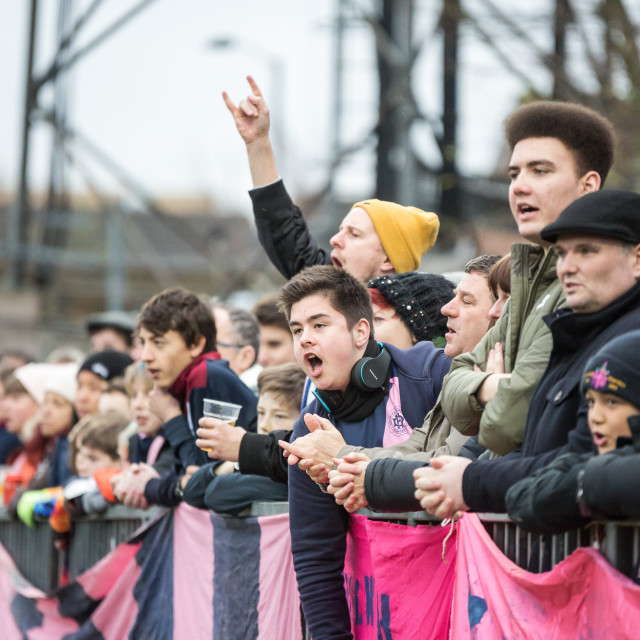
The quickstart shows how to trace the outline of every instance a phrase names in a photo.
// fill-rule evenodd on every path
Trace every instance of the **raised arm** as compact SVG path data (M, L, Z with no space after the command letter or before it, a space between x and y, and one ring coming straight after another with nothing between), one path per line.
M318 247L310 232L299 208L294 204L279 177L269 137L269 111L258 86L252 77L247 76L252 92L236 106L225 91L222 95L226 105L233 117L239 133L246 145L254 189L249 192L252 202L259 242L276 268L288 280L305 267L320 264L331 264L329 253Z
M270 120L269 109L256 82L251 76L246 76L252 92L236 106L225 91L222 94L224 101L235 122L239 133L246 145L250 169L254 188L260 187L276 181L279 177L275 160L269 137Z

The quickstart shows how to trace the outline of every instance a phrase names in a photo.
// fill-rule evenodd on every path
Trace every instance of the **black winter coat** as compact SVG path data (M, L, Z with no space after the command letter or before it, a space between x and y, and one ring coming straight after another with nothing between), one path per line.
M600 311L589 314L577 314L566 308L560 309L544 317L553 335L553 346L548 366L534 394L530 407L522 447L500 459L475 461L466 468L463 477L463 497L470 510L480 512L506 512L505 496L511 486L564 453L589 453L592 449L592 441L586 420L587 409L580 393L580 384L587 360L612 338L640 327L640 283L636 283L630 290Z
M285 278L289 279L306 267L315 265L332 264L329 253L319 248L310 233L301 211L292 201L281 179L271 184L249 191L252 201L258 239L272 263Z
M512 486L507 493L506 500L508 512L513 521L523 528L534 533L552 534L583 526L593 519L607 520L612 519L640 518L640 497L637 490L640 482L640 414L628 418L633 438L618 438L618 449L598 457L597 453L585 454L566 454Z

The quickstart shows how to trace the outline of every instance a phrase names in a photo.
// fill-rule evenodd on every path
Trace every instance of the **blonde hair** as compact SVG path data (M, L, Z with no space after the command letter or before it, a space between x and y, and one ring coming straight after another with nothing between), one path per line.
M138 383L142 384L144 391L148 393L154 388L154 382L148 372L144 363L133 363L126 368L124 375L124 387L129 397L133 397L135 393L135 387Z

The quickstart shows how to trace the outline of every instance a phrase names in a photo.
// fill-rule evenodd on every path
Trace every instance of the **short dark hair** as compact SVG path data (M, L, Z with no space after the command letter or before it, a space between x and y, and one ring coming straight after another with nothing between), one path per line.
M265 393L270 392L283 398L287 404L296 409L300 409L306 378L304 373L297 364L289 363L263 369L260 373L257 380L259 395Z
M254 307L253 312L258 322L259 326L271 326L282 329L289 332L288 320L284 314L278 307L277 302L279 293L269 294L269 295L257 303Z
M493 265L489 272L488 279L489 286L495 298L498 298L498 287L505 293L510 295L511 291L511 255L507 254Z
M501 258L501 256L496 254L486 254L475 257L467 262L464 268L464 273L479 273L487 277L491 269Z
M519 141L529 138L549 137L558 139L571 151L575 161L578 176L582 176L591 171L595 171L600 175L602 187L613 163L615 143L615 135L613 127L609 120L592 109L578 104L555 101L537 101L519 107L506 119L504 125L507 142L512 150Z
M373 315L370 295L365 285L343 269L337 269L331 265L316 265L304 269L291 279L281 289L278 306L290 321L291 308L293 304L307 297L314 295L323 295L327 297L333 308L344 316L349 330L362 318L368 321L373 335Z
M144 304L140 312L136 325L136 334L142 327L155 336L161 336L171 330L176 331L183 339L187 347L194 347L202 336L206 341L202 353L215 351L216 329L212 311L210 307L194 293L182 288L171 288L163 291L153 297Z

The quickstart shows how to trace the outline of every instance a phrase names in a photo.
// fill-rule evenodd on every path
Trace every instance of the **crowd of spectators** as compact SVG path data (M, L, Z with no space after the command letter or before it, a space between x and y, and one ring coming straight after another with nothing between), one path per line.
M269 139L269 111L255 81L249 77L251 94L237 105L223 94L247 150L254 187L251 194L260 243L288 282L248 311L177 287L157 293L134 316L110 312L89 317L87 324L91 353L79 357L64 349L40 361L16 350L5 350L0 361L0 463L5 465L4 504L26 523L48 516L63 548L74 518L119 502L133 508L187 504L236 516L255 501L289 501L292 555L306 623L314 640L352 638L342 575L351 512L365 507L384 512L425 510L443 519L459 519L465 511L508 512L521 527L544 534L582 526L595 518L636 518L640 511L635 493L640 445L640 369L635 356L640 346L640 195L602 188L613 161L614 138L610 123L591 109L570 103L536 102L520 107L506 120L505 133L511 150L509 203L524 244L514 244L508 256L472 256L458 279L418 271L421 257L435 244L439 225L437 214L373 199L355 203L331 240L332 252L318 247L277 171ZM205 398L233 403L241 408L236 424L202 414Z

